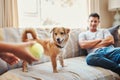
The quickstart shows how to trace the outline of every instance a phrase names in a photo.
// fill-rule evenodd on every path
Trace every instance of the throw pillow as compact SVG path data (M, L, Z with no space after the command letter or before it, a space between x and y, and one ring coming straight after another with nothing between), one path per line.
M108 29L113 36L114 38L115 43L114 46L117 47L119 46L118 41L119 41L119 37L118 30L120 26L120 25L115 25L117 26L114 26Z
M118 26L114 26L108 29L113 36L115 41L117 40L118 42L119 38L118 34L118 30L120 26L120 25L116 25Z

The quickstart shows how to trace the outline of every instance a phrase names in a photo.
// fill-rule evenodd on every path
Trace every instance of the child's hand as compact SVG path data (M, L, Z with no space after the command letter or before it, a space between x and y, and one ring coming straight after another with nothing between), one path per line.
M31 64L33 61L38 61L38 59L37 59L32 55L28 49L28 47L33 45L34 44L36 43L33 41L31 42L25 42L20 44L16 44L14 47L13 51L14 55L20 58L21 59L26 61Z
M20 61L20 59L11 53L3 53L1 57L1 59L2 59L7 62L7 63L11 65L16 64Z

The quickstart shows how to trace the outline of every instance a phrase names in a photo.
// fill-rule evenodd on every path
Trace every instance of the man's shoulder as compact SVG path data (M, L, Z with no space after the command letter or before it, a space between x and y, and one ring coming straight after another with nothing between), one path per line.
M110 31L107 29L98 29L98 31L103 33L108 32Z
M108 31L108 29L100 28L102 29L97 29L100 31Z
M80 33L79 34L83 35L88 33L90 31L86 30L88 31L84 31Z

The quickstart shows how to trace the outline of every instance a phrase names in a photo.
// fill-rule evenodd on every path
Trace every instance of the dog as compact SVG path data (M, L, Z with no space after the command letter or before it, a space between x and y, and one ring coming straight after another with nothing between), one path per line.
M59 72L57 70L57 60L56 58L58 57L60 61L61 66L64 67L63 55L65 52L65 48L69 38L69 34L70 30L69 28L59 27L55 27L51 30L52 36L52 40L50 39L46 40L48 39L44 40L39 38L38 37L35 30L33 28L25 29L23 32L22 37L22 41L24 42L28 41L33 40L37 42L43 46L44 50L44 54L48 56L50 56L51 62L52 62L53 72L55 73ZM25 61L23 61L23 66L22 64L23 68L23 72L29 71L27 69L27 62ZM28 39L27 33L28 34L29 32L32 36L32 39Z

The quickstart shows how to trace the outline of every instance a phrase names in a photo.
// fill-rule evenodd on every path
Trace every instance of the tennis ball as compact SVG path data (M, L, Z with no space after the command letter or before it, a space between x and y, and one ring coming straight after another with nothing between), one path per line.
M33 44L30 48L29 46L29 49L30 53L31 52L34 57L38 59L41 58L44 52L44 49L42 45L38 43Z

